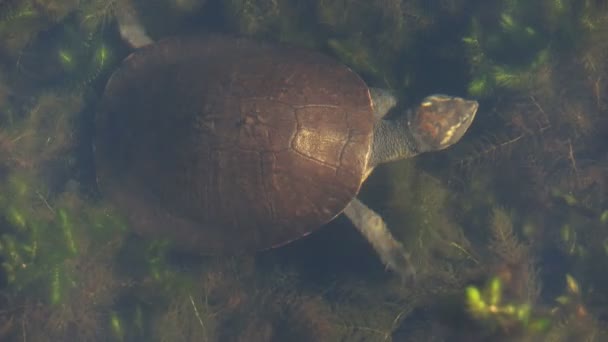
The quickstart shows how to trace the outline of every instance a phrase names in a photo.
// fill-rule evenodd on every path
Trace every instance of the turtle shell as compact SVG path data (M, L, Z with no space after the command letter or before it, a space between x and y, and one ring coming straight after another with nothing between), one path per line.
M181 247L207 254L243 252L270 248L298 238L321 226L339 214L360 189L370 154L373 129L372 101L366 84L349 68L320 53L290 46L269 44L241 38L222 36L207 36L167 39L143 48L130 55L114 73L108 82L96 120L95 148L97 179L102 196L110 200L127 218L135 231L147 236L168 238Z

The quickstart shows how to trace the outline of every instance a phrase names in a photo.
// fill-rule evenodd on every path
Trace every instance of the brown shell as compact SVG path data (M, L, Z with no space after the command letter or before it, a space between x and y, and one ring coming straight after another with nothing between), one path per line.
M373 118L370 94L364 82L350 69L321 54L302 49L223 36L167 39L139 50L126 59L108 82L96 124L96 162L98 183L103 196L111 200L128 218L135 231L149 236L173 239L179 246L204 253L240 252L269 248L294 240L321 226L339 214L360 189L370 154L373 126Z

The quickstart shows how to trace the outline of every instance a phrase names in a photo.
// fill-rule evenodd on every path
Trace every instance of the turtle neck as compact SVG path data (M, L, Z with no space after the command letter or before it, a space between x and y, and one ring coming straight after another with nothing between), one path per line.
M372 168L382 163L413 157L421 152L418 147L410 131L408 123L408 115L406 114L390 120L384 119L377 121L374 128L374 132L372 150L372 154L370 160L370 165Z

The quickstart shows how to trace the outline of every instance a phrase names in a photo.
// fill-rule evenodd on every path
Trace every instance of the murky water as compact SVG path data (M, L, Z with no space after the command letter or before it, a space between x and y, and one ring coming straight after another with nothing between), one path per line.
M8 0L0 2L0 341L603 341L607 339L608 299L608 210L606 199L608 180L608 4L602 1L467 1L375 0L371 1L215 0L100 1ZM480 105L473 124L461 140L449 148L378 166L364 183L358 197L383 218L389 231L408 253L417 277L405 281L382 263L375 250L344 215L283 247L258 252L208 256L185 250L173 244L174 226L152 237L135 233L131 212L108 198L98 187L95 161L96 121L108 79L138 43L132 32L146 33L152 40L217 33L306 48L326 55L357 72L368 86L391 90L399 102L385 119L397 120L429 94L442 93L478 100ZM194 205L164 204L163 199L142 206L183 212ZM246 189L254 177L248 175L233 183L244 188L244 195L259 199ZM174 178L164 188L154 181L146 191L171 193ZM162 84L160 69L150 69L146 77ZM160 103L177 112L193 103ZM338 188L333 182L325 188L329 202ZM152 83L132 83L145 94ZM297 213L311 205L302 198L301 208L287 207ZM309 172L295 172L303 181L314 176ZM297 224L311 216L292 216ZM243 54L243 65L256 58ZM284 184L297 189L299 179ZM329 124L322 120L315 126L325 128ZM236 203L236 198L216 199Z

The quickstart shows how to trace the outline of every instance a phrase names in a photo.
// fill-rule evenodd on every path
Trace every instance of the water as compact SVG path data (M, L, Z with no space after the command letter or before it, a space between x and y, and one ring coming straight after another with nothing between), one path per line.
M0 248L1 270L0 341L553 341L606 340L608 264L607 138L608 5L601 1L372 1L208 0L140 2L106 1L0 1ZM372 248L343 215L313 233L284 246L252 254L207 257L175 248L168 240L137 236L122 212L97 189L94 160L95 118L107 79L133 49L122 41L114 19L117 9L123 10L132 4L152 39L210 31L246 35L260 40L285 42L325 53L354 69L371 86L389 89L399 97L398 107L388 115L391 120L432 92L475 98L481 103L476 119L464 138L449 149L379 166L363 185L359 198L382 216L394 236L405 245L418 272L414 282L405 282L385 268Z

